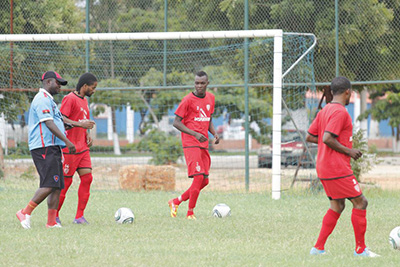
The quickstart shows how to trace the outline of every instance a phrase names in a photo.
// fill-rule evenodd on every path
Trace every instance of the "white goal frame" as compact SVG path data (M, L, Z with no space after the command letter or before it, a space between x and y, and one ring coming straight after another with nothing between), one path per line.
M48 41L93 41L116 40L172 40L195 39L204 39L251 38L274 37L274 42L273 92L273 130L272 145L273 149L272 154L272 199L280 199L281 195L281 140L282 106L282 87L284 77L316 46L316 38L314 34L306 33L285 33L279 29L272 29L270 30L249 30L227 31L208 31L186 32L154 32L132 33L85 33L63 34L10 34L0 35L0 42ZM282 73L283 35L311 36L314 40L313 44L296 61L289 69Z

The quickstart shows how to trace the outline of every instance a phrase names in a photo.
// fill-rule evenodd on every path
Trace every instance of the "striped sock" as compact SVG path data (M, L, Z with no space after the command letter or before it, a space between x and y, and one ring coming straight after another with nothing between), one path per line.
M39 205L36 203L31 200L28 204L22 211L23 214L25 214L32 215L30 214L34 211L33 210Z

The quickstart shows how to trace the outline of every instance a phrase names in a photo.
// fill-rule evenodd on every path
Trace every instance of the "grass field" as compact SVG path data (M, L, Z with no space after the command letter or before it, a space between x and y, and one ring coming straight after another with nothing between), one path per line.
M285 193L281 200L272 200L269 193L230 193L204 192L200 195L196 211L197 221L189 221L185 219L187 204L182 204L176 218L170 218L167 200L178 194L170 192L149 192L137 193L102 191L93 191L85 216L90 221L90 225L72 225L76 206L76 190L70 191L61 214L63 229L46 229L47 208L44 202L34 211L32 219L32 229L28 230L22 229L15 215L16 211L24 206L33 195L33 191L12 189L2 186L0 190L0 266L76 266L80 265L91 266L323 266L398 266L400 259L400 251L393 250L388 243L388 235L391 229L400 224L398 212L399 204L399 193L373 189L363 191L369 200L368 219L367 244L373 251L383 256L379 258L363 259L353 257L354 239L350 218L351 212L351 203L349 202L326 246L328 255L320 257L313 257L308 254L317 237L322 218L328 207L328 201L323 194ZM117 209L124 206L129 207L134 211L136 217L133 225L117 225L114 221L114 214ZM222 219L211 217L212 206L220 202L229 204L232 210L232 217Z

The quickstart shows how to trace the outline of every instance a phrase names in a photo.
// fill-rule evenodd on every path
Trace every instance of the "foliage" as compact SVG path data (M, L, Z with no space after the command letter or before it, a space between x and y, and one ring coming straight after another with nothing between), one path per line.
M148 151L152 152L152 158L151 162L157 165L172 164L177 163L178 158L182 156L183 153L181 143L179 138L175 136L170 135L164 132L154 129L147 133L139 143L131 145L137 150L140 151Z
M358 149L362 152L363 156L356 160L351 159L351 164L354 175L356 178L358 182L360 182L363 174L368 173L372 168L374 166L380 162L377 158L377 157L375 153L369 153L368 143L365 139L363 129L362 131L361 129L356 132L353 133L353 148Z

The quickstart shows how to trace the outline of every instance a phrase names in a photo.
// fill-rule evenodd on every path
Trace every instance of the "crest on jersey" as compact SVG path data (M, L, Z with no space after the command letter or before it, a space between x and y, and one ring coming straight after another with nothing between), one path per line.
M209 112L210 109L210 105L208 104L207 103L206 107Z

